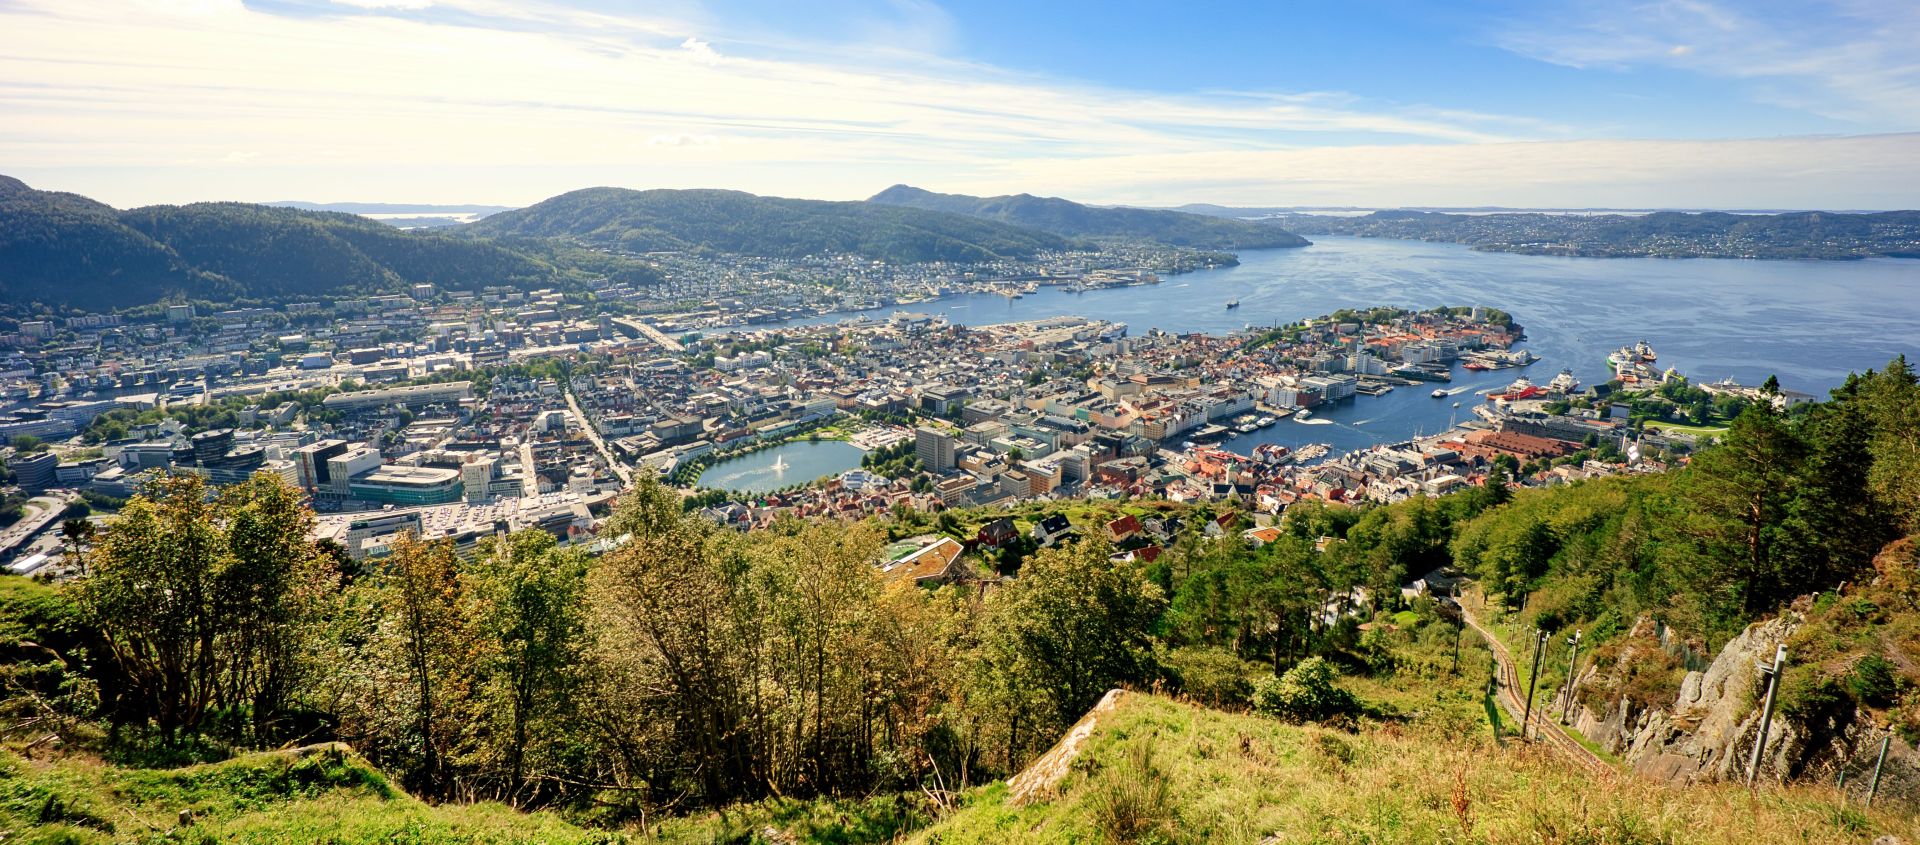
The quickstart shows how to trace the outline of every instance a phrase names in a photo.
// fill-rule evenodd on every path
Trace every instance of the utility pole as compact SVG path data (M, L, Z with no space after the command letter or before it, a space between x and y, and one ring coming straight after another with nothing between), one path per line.
M1751 788L1754 783L1768 737L1768 732L1775 702L1775 696L1786 657L1785 645L1783 643L1776 646L1776 652L1772 665L1761 670L1768 675L1767 693L1755 745L1751 756L1747 774L1747 785Z
M1574 697L1574 686L1577 675L1577 660L1578 650L1582 637L1582 632L1577 628L1575 633L1566 640L1570 647L1569 669L1565 686L1565 700L1563 706L1563 712L1561 721L1563 725L1569 723L1571 707Z
M1866 807L1870 808L1876 796L1883 766L1890 742L1891 733L1888 733L1883 739L1870 785L1869 793L1866 800Z
M1548 640L1548 634L1542 630L1537 636L1526 702L1524 710L1521 735L1523 739L1529 738L1530 718L1541 660Z

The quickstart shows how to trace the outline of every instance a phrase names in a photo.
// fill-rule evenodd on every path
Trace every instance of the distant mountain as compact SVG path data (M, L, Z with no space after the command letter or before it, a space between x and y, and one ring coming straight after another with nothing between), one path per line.
M1146 240L1177 246L1223 250L1306 246L1310 242L1273 223L1238 220L1167 210L1093 207L1058 198L1038 197L1026 194L982 198L963 195L936 193L905 185L895 185L868 199L869 203L947 212L1023 226L1068 237L1119 237Z
M957 214L860 202L834 202L767 197L725 190L633 190L604 187L572 191L522 209L499 213L463 228L472 234L501 237L562 237L639 252L662 250L713 251L757 256L794 257L831 251L899 262L942 261L977 261L1028 256L1038 251L1072 246L1071 242L1058 235Z
M1666 211L1637 215L1601 214L1492 213L1474 215L1395 210L1350 217L1296 215L1285 218L1290 227L1315 234L1414 239L1468 244L1480 250L1595 257L1701 257L1777 259L1852 259L1882 256L1920 258L1920 210L1867 213L1793 212L1776 214L1692 213Z
M470 204L361 203L354 202L316 203L303 201L273 201L264 205L314 211L332 211L356 214L416 215L423 216L463 215L488 215L513 209L513 206Z
M582 274L552 248L515 249L482 240L403 231L360 216L237 203L200 203L182 206L153 206L122 211L79 195L35 190L18 180L0 176L0 302L19 304L31 302L99 308L145 305L177 294L218 302L279 300L398 290L411 283L428 282L466 290L488 285L539 285L568 279Z
M276 201L265 205L314 211L334 211L361 215L396 228L415 229L454 226L472 222L503 211L512 210L513 206L338 202L334 203L316 203L300 201Z

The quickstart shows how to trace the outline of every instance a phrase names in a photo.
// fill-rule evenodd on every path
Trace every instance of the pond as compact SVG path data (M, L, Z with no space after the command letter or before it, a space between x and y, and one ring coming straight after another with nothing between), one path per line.
M846 442L833 440L812 441L797 440L779 446L724 460L706 469L697 479L696 486L748 493L763 493L861 467L864 451Z

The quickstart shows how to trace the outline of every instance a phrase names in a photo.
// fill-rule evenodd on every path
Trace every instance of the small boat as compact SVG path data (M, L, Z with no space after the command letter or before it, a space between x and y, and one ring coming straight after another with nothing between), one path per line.
M1278 421L1275 417L1268 415L1263 415L1256 420L1256 425L1261 428L1269 427L1273 425Z
M1457 408L1461 407L1461 402L1456 401L1452 405L1452 407Z
M1226 304L1226 309L1230 310L1240 307L1240 302L1237 298L1228 301Z
M1311 418L1311 410L1304 408L1302 408L1294 414L1294 419L1297 421L1303 421Z
M1444 398L1449 395L1448 391L1444 389L1436 389L1430 393L1430 397L1438 399Z
M1243 434L1251 434L1258 430L1258 426L1251 422L1243 423L1235 427L1236 432Z

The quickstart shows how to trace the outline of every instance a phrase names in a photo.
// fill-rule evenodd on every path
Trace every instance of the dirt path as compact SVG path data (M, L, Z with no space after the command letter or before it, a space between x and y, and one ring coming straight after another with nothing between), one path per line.
M1465 623L1483 638L1496 661L1497 675L1498 699L1517 724L1526 712L1524 697L1520 696L1524 682L1508 649L1491 631L1483 626L1464 601L1460 606ZM1549 714L1551 708L1536 706L1534 716L1538 717L1542 726L1533 733L1582 767L1596 772L1613 773L1615 768L1565 732ZM1522 725L1522 739L1527 733Z

